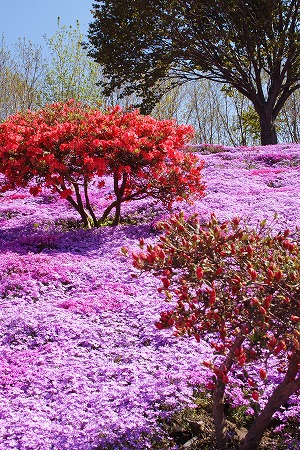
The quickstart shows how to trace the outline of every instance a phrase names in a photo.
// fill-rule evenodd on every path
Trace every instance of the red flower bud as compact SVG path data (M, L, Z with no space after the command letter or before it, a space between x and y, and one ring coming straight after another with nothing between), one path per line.
M252 306L256 306L260 305L260 304L259 300L255 297L254 296L251 300L251 302Z
M297 274L294 272L293 271L290 275L290 277L292 281L296 281L297 277Z
M277 355L279 354L282 349L283 351L282 343L280 342L274 349L274 354Z
M277 341L275 337L273 336L269 339L268 344L268 346L272 348L276 348L275 347L277 343Z
M283 275L282 271L280 270L276 272L275 271L274 278L276 281L280 281L282 279Z
M209 291L209 305L212 306L215 304L216 300L216 291L213 289Z
M222 381L225 385L226 384L229 382L229 378L227 374L223 374L222 377Z
M243 367L247 359L245 354L241 355L238 359L238 362L241 367Z
M251 277L252 281L255 281L256 280L258 275L256 271L255 270L251 268L252 269L248 269L250 270L248 271Z
M236 274L232 280L232 283L236 284L240 284L241 280L241 278L237 275Z
M170 280L167 278L162 278L161 280L163 284L164 289L168 289L170 285Z
M269 309L268 308L270 307L272 299L272 295L270 295L266 297L264 301L264 304L265 308Z
M291 321L295 323L299 323L300 321L300 317L295 315L291 315Z
M171 271L169 269L165 269L163 272L163 275L167 277L169 277L171 275Z
M200 266L196 268L196 274L198 279L202 279L204 274L204 272L201 266Z
M250 257L254 252L254 248L250 245L248 244L246 247L246 251Z
M288 248L291 253L294 249L295 247L295 245L293 243L290 243L289 246L289 248Z
M239 348L235 348L234 352L236 356L239 356L243 354L243 350L240 346Z
M265 380L267 377L267 373L265 369L263 368L262 367L259 371L259 375L262 380Z
M204 366L208 368L212 368L212 364L211 361L207 360L204 360L203 363Z
M234 217L232 220L232 222L235 226L239 225L241 219L238 217Z
M200 340L200 335L196 333L194 336L197 342L199 343L201 339Z
M216 271L216 275L219 275L223 273L224 269L222 267L218 267Z
M268 269L267 272L267 278L269 281L273 279L274 275L273 271L270 269Z
M126 256L128 256L128 248L124 246L121 248L121 252Z
M262 315L265 315L266 313L266 309L264 307L260 306L259 310Z

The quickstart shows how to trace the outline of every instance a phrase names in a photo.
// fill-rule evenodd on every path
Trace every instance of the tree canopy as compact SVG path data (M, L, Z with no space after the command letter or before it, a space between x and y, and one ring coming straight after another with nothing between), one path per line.
M194 79L205 78L232 86L251 101L260 119L261 135L262 144L272 144L277 142L274 123L285 102L300 86L299 14L300 2L296 0L254 0L250 1L216 0L134 0L128 3L118 0L94 0L92 15L94 20L89 27L89 55L102 65L108 81L103 83L104 93L109 94L116 89L122 89L124 96L135 92L140 99L141 111L149 113L165 91L166 86L171 87Z

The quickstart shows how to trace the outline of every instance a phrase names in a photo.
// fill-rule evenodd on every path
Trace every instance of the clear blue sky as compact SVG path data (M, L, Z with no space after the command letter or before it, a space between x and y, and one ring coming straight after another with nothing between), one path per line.
M53 35L57 29L57 20L59 16L61 25L70 25L75 26L78 19L82 33L86 34L89 24L93 19L91 12L93 0L0 0L1 4L0 25L0 37L4 32L5 42L9 47L16 43L19 38L25 38L35 44L39 44L44 46L45 42L43 38L45 34L49 37Z

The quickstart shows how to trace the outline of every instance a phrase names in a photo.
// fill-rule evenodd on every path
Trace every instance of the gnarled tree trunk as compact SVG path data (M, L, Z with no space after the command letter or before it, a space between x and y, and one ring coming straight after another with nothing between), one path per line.
M280 406L284 404L289 398L293 394L300 389L300 377L296 378L297 374L299 373L300 355L299 353L294 353L290 359L288 369L285 377L282 383L278 385L269 399L265 407L257 418L252 426L249 430L245 438L240 447L240 450L256 450L258 447L263 435L267 428L275 412L279 410Z

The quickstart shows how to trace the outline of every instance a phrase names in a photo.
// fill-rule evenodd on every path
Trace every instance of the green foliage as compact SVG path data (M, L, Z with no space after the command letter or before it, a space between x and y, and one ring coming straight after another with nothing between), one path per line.
M52 37L45 39L51 53L51 58L46 72L43 90L43 103L62 102L72 99L84 102L94 106L98 106L102 103L100 91L97 83L101 77L101 69L87 54L82 45L84 37L80 30L80 25L77 20L76 27L68 27L60 24L60 20L58 18L58 28L56 32Z
M248 110L244 111L242 114L242 121L244 125L246 130L250 132L254 137L257 140L260 134L260 128L259 117L254 108L249 106Z

